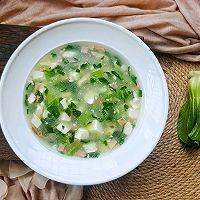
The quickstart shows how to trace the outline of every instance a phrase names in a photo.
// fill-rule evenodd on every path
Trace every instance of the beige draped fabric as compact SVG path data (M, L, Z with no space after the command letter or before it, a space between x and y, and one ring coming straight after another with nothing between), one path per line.
M89 17L100 18L114 22L123 26L138 35L144 37L145 41L153 50L171 54L181 59L191 61L200 61L200 0L58 0L54 1L50 0L0 0L0 22L2 23L23 25L38 26L43 26L56 21L69 18L80 17Z
M64 184L58 183L54 181L48 179L40 175L24 165L21 161L6 161L0 160L0 200L6 199L7 200L79 200L82 198L82 194L83 190L82 186L71 186Z

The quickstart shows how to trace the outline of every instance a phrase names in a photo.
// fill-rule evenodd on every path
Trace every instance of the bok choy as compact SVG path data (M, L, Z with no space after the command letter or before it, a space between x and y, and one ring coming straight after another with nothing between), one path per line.
M181 141L186 144L193 147L200 147L200 72L196 71L192 72L191 73L191 77L188 84L189 94L188 100L186 102L182 107L179 114L177 127L178 131L178 135Z

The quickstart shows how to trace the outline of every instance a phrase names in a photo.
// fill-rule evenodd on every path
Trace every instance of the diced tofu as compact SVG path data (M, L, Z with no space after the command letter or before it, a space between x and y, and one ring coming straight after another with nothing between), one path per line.
M83 147L86 152L89 153L95 152L97 150L96 143L87 143L89 144L84 144Z
M95 99L95 94L92 92L87 92L85 97L84 98L85 101L89 104L93 104L93 103Z
M33 118L32 118L31 122L37 129L42 123L39 117L35 114L33 114Z
M63 98L60 102L63 107L63 109L66 109L68 107L68 103L66 98Z
M50 64L50 68L53 69L59 64L56 62L54 62Z
M130 135L133 129L133 127L131 123L129 122L127 122L124 127L123 132L124 134L129 135Z
M44 85L40 84L38 89L41 93L45 92L46 88Z
M48 117L49 111L45 110L43 111L43 115L42 115L44 119Z
M135 99L135 97L130 103L133 109L138 109L140 107L141 101L139 99Z
M72 82L76 81L80 78L80 74L78 72L72 71L70 72L69 73L69 82Z
M117 146L117 140L113 138L114 139L112 139L107 142L108 144L109 149L113 149L115 146L116 144Z
M89 129L91 132L99 133L100 134L104 133L103 127L102 126L100 122L96 119L94 120L93 121L90 126Z
M77 54L76 52L72 51L66 51L61 55L65 58L75 57Z
M83 77L77 82L78 86L80 86L85 82L88 80L89 80L89 75L91 74L87 74Z
M65 124L61 123L59 123L56 128L58 129L56 130L58 130L64 134L66 134L70 129L70 127Z
M81 49L81 53L88 53L89 48L86 46L82 46Z
M63 112L62 114L61 112L60 120L64 122L68 122L72 120L71 119L67 114L68 113Z
M38 104L36 109L35 114L40 117L42 116L44 108L42 105Z
M134 111L134 109L133 108L129 108L128 110L128 114L129 118L133 119Z
M28 99L28 101L31 105L36 99L36 98L35 94L31 93Z
M91 53L98 59L99 59L103 58L104 54L93 51Z
M125 71L128 69L128 66L124 64L121 66L121 68L124 72Z
M137 109L129 108L128 113L129 118L132 119L137 119L137 118L139 114L139 109Z
M34 71L33 74L33 79L42 79L44 77L44 73L40 71Z
M75 134L75 138L80 140L83 139L87 139L89 137L89 133L87 129L81 128L79 128Z

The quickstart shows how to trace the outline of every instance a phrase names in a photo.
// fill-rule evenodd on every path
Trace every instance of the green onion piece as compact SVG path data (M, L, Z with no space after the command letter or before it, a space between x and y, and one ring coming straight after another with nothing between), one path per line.
M122 80L121 76L115 71L111 71L111 73L119 79Z
M109 82L106 78L102 77L99 77L98 80L103 83L108 84L109 84Z
M95 158L99 157L100 153L98 152L90 152L92 153L88 153L87 156L89 158Z
M57 54L53 52L51 54L52 58L58 57L57 56Z
M96 64L93 64L93 66L95 69L103 67L102 66L102 64L100 63Z

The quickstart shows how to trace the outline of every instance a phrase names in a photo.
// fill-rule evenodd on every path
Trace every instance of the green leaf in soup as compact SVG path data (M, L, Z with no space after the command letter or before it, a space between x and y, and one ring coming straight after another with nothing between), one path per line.
M99 157L100 153L96 151L97 152L92 152L87 154L87 157L90 158L95 158Z
M87 69L89 64L87 63L83 63L85 64L81 64L80 68L83 69Z
M86 126L93 121L93 119L92 114L88 111L86 109L86 111L82 113L79 119L79 123L84 126Z
M102 77L99 77L98 79L100 82L108 85L109 83L109 82L106 78Z
M55 73L62 75L65 75L64 69L65 68L60 65L57 65L56 68L52 69L56 72Z
M54 70L48 70L50 71L45 71L44 73L46 78L49 79L55 76L56 74Z
M51 56L52 58L56 58L57 56L57 54L53 52L51 52Z
M96 70L97 69L102 67L102 64L100 63L96 64L93 64L93 66Z
M121 89L117 91L117 94L119 98L125 101L127 99L132 95L132 92L129 90L128 89L126 86L124 86L120 88Z
M74 117L79 117L81 115L81 111L77 110L78 109L73 109L72 112Z
M47 110L57 119L59 117L60 113L58 106L59 105L59 101L60 100L56 99L54 100L47 106Z
M75 95L77 92L77 87L76 83L72 82L64 81L60 81L58 82L53 86L56 88L61 92L68 91L70 91L74 93Z
M74 142L66 146L66 147L65 151L67 155L71 155L71 156L75 154L76 152L82 148L82 143L79 141L74 141Z
M121 76L115 71L111 71L111 73L119 79L122 80Z
M72 50L76 49L76 47L72 45L69 45L68 43L68 45L64 47L65 52L66 51L68 50Z
M90 83L94 83L98 81L94 78L90 78Z
M102 114L103 114L105 119L108 120L113 120L114 118L114 104L111 102L103 102Z

